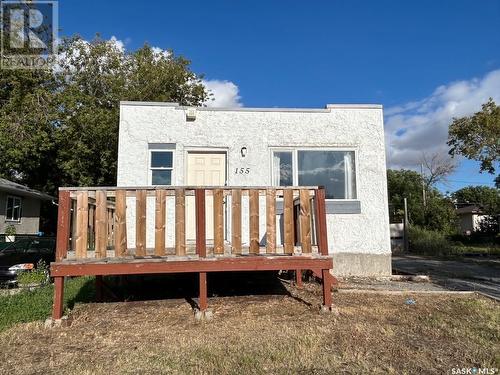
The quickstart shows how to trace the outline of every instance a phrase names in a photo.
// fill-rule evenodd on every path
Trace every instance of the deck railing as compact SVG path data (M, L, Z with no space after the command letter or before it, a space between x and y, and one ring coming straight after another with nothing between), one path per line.
M267 254L304 255L313 254L328 255L327 244L324 189L319 187L160 187L105 187L61 188L59 194L57 261L69 259L141 257L213 257Z

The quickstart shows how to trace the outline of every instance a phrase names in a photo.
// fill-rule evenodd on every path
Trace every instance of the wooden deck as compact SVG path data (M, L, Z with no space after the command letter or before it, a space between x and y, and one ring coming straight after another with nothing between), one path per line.
M324 189L316 187L161 187L115 187L61 188L59 194L58 226L56 260L51 265L51 273L55 282L53 319L61 318L64 276L96 275L96 287L102 285L102 276L113 275L195 272L199 273L200 287L199 307L203 312L207 307L207 293L206 274L210 272L282 270L311 270L323 280L323 305L330 309L332 301L330 291L332 279L328 271L333 268L332 258L328 256ZM127 236L127 227L134 230L135 246L131 246ZM195 229L194 239L185 239L188 225ZM213 234L213 238L207 238L207 223L213 225L208 230ZM154 228L148 228L147 223L154 218ZM167 223L167 217L174 217L174 223ZM278 204L283 211L277 215ZM261 230L265 222L265 234ZM277 226L277 216L281 222Z

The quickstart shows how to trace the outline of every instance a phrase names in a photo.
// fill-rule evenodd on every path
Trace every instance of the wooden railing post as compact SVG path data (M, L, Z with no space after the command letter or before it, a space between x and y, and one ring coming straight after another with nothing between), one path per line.
M325 191L324 187L320 186L316 191L315 201L316 215L316 232L318 248L320 255L328 255L328 250L327 227L326 218Z
M107 256L107 234L108 226L107 222L108 218L107 211L107 194L105 190L97 190L96 193L95 225L95 238L94 242L95 246L95 253L96 257L102 258Z
M213 192L213 211L214 217L213 221L214 227L214 254L224 254L224 216L223 207L224 197L224 193L223 189L215 189Z
M71 204L70 191L61 190L59 191L58 208L57 238L56 241L56 261L60 261L66 257L68 249L70 232Z
M231 194L232 210L232 221L231 230L232 236L231 247L233 254L241 254L242 248L242 240L241 231L242 223L241 200L241 189L232 189Z
M127 249L127 242L126 219L126 190L116 190L115 197L116 206L115 209L115 218L114 235L115 257L121 257L126 255Z
M156 195L155 206L155 255L160 256L164 256L166 251L165 246L166 222L166 191L162 189L156 190L155 197Z
M186 237L185 228L185 191L181 188L176 188L175 191L175 249L176 255L185 256L186 254L186 244L185 235Z
M302 253L312 253L311 228L311 210L309 190L307 189L300 189L299 193L300 205L300 238Z
M199 257L206 257L206 227L205 194L205 189L195 189L195 201L196 223L196 251Z
M77 202L76 231L76 238L75 245L76 247L75 252L76 258L85 258L87 257L89 222L88 191L81 191L77 193Z
M147 200L147 190L136 190L136 247L136 256L146 256L146 231L147 233L146 224Z
M276 190L271 188L266 190L266 253L276 253Z
M259 254L260 245L259 232L259 189L250 189L249 192L249 243L249 250L250 254Z

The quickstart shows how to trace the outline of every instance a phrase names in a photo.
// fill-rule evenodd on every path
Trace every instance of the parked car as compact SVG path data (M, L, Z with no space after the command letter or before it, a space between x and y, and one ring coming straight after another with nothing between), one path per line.
M35 269L41 260L48 265L55 260L55 238L32 238L30 239L21 239L12 243L0 250L0 284L9 285L16 284L17 273L24 272Z

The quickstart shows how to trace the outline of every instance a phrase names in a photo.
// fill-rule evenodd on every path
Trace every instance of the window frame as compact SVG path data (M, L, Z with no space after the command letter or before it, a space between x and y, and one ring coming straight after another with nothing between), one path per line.
M149 152L148 164L149 176L149 185L156 186L173 186L174 176L175 154L174 150L166 149L153 148L148 150ZM152 167L152 153L155 152L171 153L172 157L172 167ZM152 178L153 180L153 171L157 171L155 170L170 170L171 172L171 181L170 185L153 185Z
M274 186L274 178L275 172L273 164L273 158L274 152L292 152L293 186L298 186L298 178L299 174L298 169L298 151L327 151L350 152L354 152L354 166L355 171L354 175L355 179L355 188L354 190L356 198L327 198L326 201L353 202L360 201L359 192L359 188L358 147L322 147L300 146L274 146L270 148L270 168L271 172L270 177L270 182L271 186Z
M21 223L22 217L22 204L23 202L22 197L13 195L7 195L6 199L5 214L5 222L17 223ZM12 218L14 217L8 218L7 216L9 201L9 199L12 199L13 201L12 213L14 214L14 210L15 202L17 199L19 202L19 218L17 219Z

